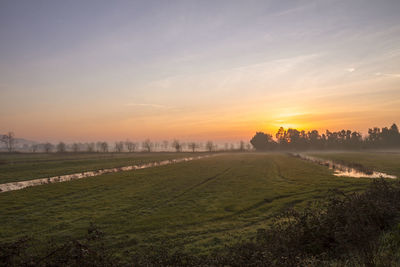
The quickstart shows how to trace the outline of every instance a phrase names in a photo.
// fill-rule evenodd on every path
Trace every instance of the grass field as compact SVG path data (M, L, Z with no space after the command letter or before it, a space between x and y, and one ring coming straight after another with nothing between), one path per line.
M375 171L385 172L385 173L399 177L400 177L400 150L394 151L396 150L388 152L379 151L357 152L317 152L307 153L313 156L326 159L343 161L350 163L358 163L362 165Z
M266 227L273 215L290 207L304 207L309 203L325 196L330 189L337 188L347 191L360 191L371 181L367 179L357 179L333 176L332 171L324 167L283 154L239 153L235 154L221 154L214 157L165 166L127 172L115 173L68 182L44 185L0 194L0 241L13 241L20 237L27 235L43 241L52 238L61 242L67 237L78 237L83 236L91 221L106 233L107 244L122 256L143 246L158 245L166 241L177 245L184 245L186 249L194 253L204 253L218 247L223 243L253 235L257 229ZM17 173L30 173L29 168L22 170L21 166L35 166L34 161L29 165L22 165L17 169ZM171 156L167 154L155 154L145 159ZM61 172L63 165L56 163L56 170ZM125 164L125 158L116 158ZM70 170L69 162L65 165ZM86 168L83 163L79 168ZM102 162L110 162L104 158Z
M21 153L17 154L0 153L0 184L4 183L42 178L86 171L96 170L104 168L111 168L146 163L154 161L192 156L195 153L51 153L47 154L43 153Z

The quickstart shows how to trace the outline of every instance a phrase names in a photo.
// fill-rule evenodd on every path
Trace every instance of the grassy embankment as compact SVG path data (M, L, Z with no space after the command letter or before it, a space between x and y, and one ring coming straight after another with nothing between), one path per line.
M306 153L310 155L321 158L349 164L355 164L363 166L368 169L376 171L382 172L400 177L400 151L382 152L384 151L364 151L362 152L316 152Z
M179 158L196 155L203 155L206 153L51 153L47 154L43 153L18 153L12 154L4 153L0 153L0 184L3 183L28 180L75 173L79 172L96 170L106 168L120 167L170 159Z

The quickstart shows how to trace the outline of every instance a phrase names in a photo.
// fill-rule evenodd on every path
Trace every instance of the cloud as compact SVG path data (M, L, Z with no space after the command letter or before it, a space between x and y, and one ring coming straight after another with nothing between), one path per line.
M346 71L350 72L350 73L355 71L357 69L353 68L347 68Z
M166 89L170 88L175 80L176 80L176 77L172 76L168 77L166 77L166 78L154 81L152 81L147 85L150 87L152 87Z
M311 0L308 4L304 4L291 8L286 9L278 12L273 15L277 17L281 16L285 16L292 15L295 13L300 13L309 9L316 5Z
M386 73L376 72L375 75L378 76L382 76L391 77L400 78L400 74L392 73Z
M160 108L172 108L169 106L159 104L143 103L129 103L125 105L128 106L132 106L143 107Z

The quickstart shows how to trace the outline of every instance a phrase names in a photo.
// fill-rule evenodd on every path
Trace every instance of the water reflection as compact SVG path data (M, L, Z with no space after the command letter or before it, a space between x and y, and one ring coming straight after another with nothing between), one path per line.
M363 167L359 169L347 166L346 165L329 160L322 159L306 155L300 154L292 154L293 156L321 165L326 166L334 171L334 176L341 176L359 178L386 178L393 179L398 178L394 175L390 175L382 172L380 172L369 170Z

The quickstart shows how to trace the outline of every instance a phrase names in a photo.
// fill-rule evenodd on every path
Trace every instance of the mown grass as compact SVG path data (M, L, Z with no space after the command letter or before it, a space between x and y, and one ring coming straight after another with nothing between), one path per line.
M315 152L309 153L310 155L321 158L350 163L354 163L359 164L369 169L382 172L400 177L400 151L396 151L386 152L382 151L352 152Z
M324 197L329 190L336 188L349 192L363 190L370 180L366 179L353 179L333 176L331 171L324 167L282 154L251 153L245 154L225 154L189 162L141 170L111 174L63 183L44 185L0 194L0 242L13 241L27 235L43 241L52 238L61 243L67 237L81 237L85 232L91 221L106 233L107 245L122 258L143 247L162 245L166 242L178 246L184 246L190 253L203 254L228 243L252 236L260 228L265 228L270 222L272 215L291 207L305 207L309 203Z
M109 168L146 163L154 161L191 156L205 153L115 153L28 153L16 153L12 154L6 153L0 153L0 183L4 183L42 178L86 171L96 170L104 168Z

